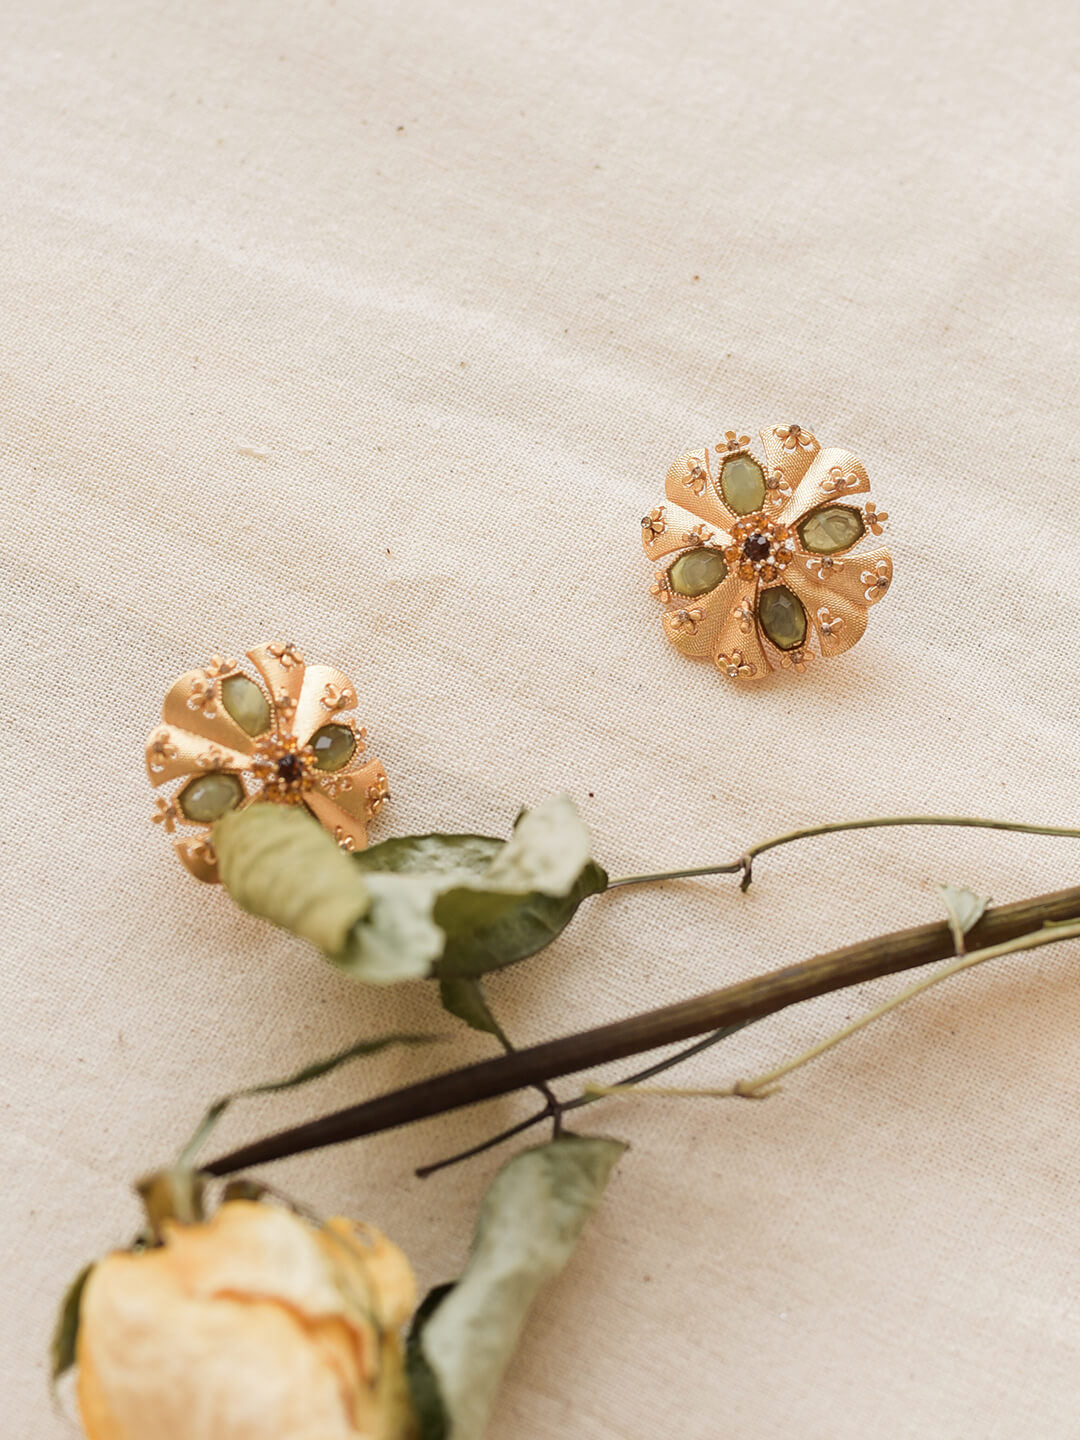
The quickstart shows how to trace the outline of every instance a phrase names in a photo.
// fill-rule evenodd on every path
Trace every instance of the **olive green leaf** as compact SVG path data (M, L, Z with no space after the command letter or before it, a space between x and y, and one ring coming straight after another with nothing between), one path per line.
M354 925L371 911L372 899L368 886L330 835L303 808L269 803L259 803L229 813L214 825L213 838L221 881L239 906L311 942L333 958L343 954Z
M937 892L946 909L956 954L964 955L966 947L965 936L982 917L991 902L988 897L982 897L967 888L946 884L937 886Z
M353 856L353 861L367 873L389 871L401 875L443 877L431 915L445 938L433 969L441 980L474 978L525 959L552 942L567 926L584 899L607 889L607 873L590 858L591 838L568 796L556 796L520 816L510 841L470 834L433 834L392 839Z
M51 1379L53 1388L61 1377L74 1365L82 1299L84 1290L96 1262L92 1262L84 1267L69 1286L61 1302L51 1344Z
M451 1283L437 1286L432 1289L415 1312L405 1348L405 1364L410 1398L418 1426L418 1440L446 1440L449 1432L450 1418L444 1405L436 1376L423 1351L422 1338L427 1322L446 1296L455 1288Z
M456 979L452 978L439 981L440 1000L447 1012L462 1020L473 1029L490 1034L502 1039L504 1034L489 1005L480 980L466 978Z
M434 1042L439 1036L405 1033L394 1033L362 1040L332 1055L315 1060L287 1077L243 1088L220 1098L207 1109L191 1137L178 1156L173 1173L190 1172L195 1164L196 1155L228 1108L237 1100L286 1091L323 1077L353 1060L370 1056L396 1045L417 1046Z
M150 1243L161 1239L165 1221L175 1221L185 1225L201 1223L205 1217L204 1202L206 1187L205 1177L189 1167L180 1165L148 1174L136 1181L135 1188L142 1201L149 1229L143 1232L143 1239Z
M363 879L371 897L371 910L351 928L343 953L333 958L341 968L358 979L374 984L388 984L429 975L443 948L444 939L433 913L441 887L441 879L421 875L409 876L381 873Z
M607 888L607 875L590 857L590 838L569 796L557 796L522 814L509 841L474 835L430 835L391 840L350 856L301 808L258 803L225 816L214 828L221 879L238 905L318 945L335 964L360 980L383 984L435 974L444 979L473 978L528 957L551 942L564 929L584 899Z
M458 1283L431 1294L415 1319L407 1353L410 1385L421 1424L421 1440L481 1440L501 1376L512 1355L536 1294L568 1263L589 1215L597 1208L613 1168L627 1147L622 1141L565 1135L548 1144L516 1154L498 1173L482 1203L470 1258Z
M426 876L363 875L325 829L301 808L260 802L222 818L213 830L221 880L238 905L317 945L333 962L359 979L382 984L427 976L442 948L443 938L431 915L439 884Z

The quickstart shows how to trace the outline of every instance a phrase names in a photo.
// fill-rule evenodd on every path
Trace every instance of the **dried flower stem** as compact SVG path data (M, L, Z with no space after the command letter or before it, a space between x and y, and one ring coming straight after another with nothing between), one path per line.
M636 1085L632 1080L615 1085L585 1084L584 1096L590 1098L627 1094L678 1097L702 1097L763 1099L780 1089L779 1081L838 1045L860 1030L926 991L961 972L994 959L1059 941L1080 938L1080 924L1064 925L1058 923L1007 942L974 952L963 953L951 962L792 1059L753 1079L736 1081L732 1086L720 1088L691 1088Z
M831 823L792 831L752 846L734 861L709 866L630 876L609 882L608 889L673 879L702 877L713 875L742 873L741 889L745 892L751 884L753 864L757 857L771 850L800 840L847 831L892 827L920 826L966 828L981 828L1063 838L1080 838L1080 830L960 816L915 815L866 819Z
M669 1006L429 1078L246 1145L206 1165L209 1174L223 1175L292 1155L395 1128L620 1059L761 1018L815 996L954 956L954 941L947 922L938 922L878 937ZM1038 931L1037 945L1064 936L1043 926L1080 920L1080 888L1072 888L989 910L969 933L970 944L980 951Z
M415 1174L420 1178L426 1178L439 1171L488 1151L549 1118L551 1109L547 1107L528 1118L464 1150L417 1168ZM726 1027L711 1034L671 1056L625 1078L618 1089L630 1089L710 1048L751 1023L747 1021ZM583 1107L603 1097L589 1093L588 1088L584 1094L558 1102L561 1114Z

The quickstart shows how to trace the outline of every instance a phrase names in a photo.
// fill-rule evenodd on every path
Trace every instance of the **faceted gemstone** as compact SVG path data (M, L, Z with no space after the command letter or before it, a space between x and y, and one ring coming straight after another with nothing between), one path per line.
M722 496L729 509L737 515L746 515L761 509L765 499L766 489L764 474L761 467L747 455L732 457L724 463L721 473L720 484Z
M349 727L338 724L327 724L316 731L309 742L315 753L317 769L324 771L337 771L344 767L352 757L356 747L355 736Z
M724 580L728 572L723 554L717 549L703 547L689 551L674 562L667 575L673 590L680 594L692 597L702 595L712 590Z
M292 784L302 779L304 772L303 758L298 753L290 751L280 756L276 763L278 775L286 784Z
M768 537L760 533L755 532L744 541L743 550L744 558L751 562L762 561L766 560L769 556L771 548Z
M269 705L260 687L244 675L235 674L222 681L222 702L228 714L249 736L257 736L269 729L271 719Z
M238 804L243 798L245 793L240 779L235 775L223 772L211 772L195 778L188 783L180 793L178 800L180 809L187 819L200 823L212 823Z
M799 533L804 549L812 553L823 554L832 554L849 548L857 542L866 531L860 511L848 506L827 506L814 512L799 525Z
M797 596L786 586L781 585L763 590L758 600L758 615L761 626L766 635L780 650L796 649L804 643L807 631L807 618L805 610Z

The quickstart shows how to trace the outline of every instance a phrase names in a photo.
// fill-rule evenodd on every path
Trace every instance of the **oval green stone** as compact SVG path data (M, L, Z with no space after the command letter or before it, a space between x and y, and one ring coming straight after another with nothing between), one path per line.
M807 631L807 618L805 610L799 599L788 587L781 585L762 591L758 603L758 618L764 633L781 650L796 649L804 643Z
M223 772L213 772L197 777L190 781L178 795L178 804L186 819L200 823L211 823L236 806L244 797L243 785L237 776Z
M222 681L222 702L229 716L250 736L257 736L269 729L271 721L269 705L260 687L244 675L235 674Z
M338 724L327 724L316 731L308 742L315 753L315 762L318 769L324 771L336 771L346 765L355 751L356 745L354 733L349 727Z
M766 491L765 478L761 466L749 457L744 455L731 458L724 463L721 471L720 484L722 496L729 509L737 515L745 515L759 510L763 507Z
M849 548L857 542L866 531L860 511L846 506L828 506L814 512L797 527L804 549L812 553L823 554L832 554Z
M687 552L674 562L668 572L668 578L673 590L682 595L694 597L705 594L718 586L727 576L728 568L723 555L719 550L703 547Z

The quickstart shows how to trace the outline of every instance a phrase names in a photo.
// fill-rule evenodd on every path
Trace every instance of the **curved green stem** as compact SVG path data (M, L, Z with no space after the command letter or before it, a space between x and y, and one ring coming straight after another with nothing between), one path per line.
M736 860L715 865L624 877L608 883L608 889L667 880L737 873L742 873L741 889L745 892L751 883L753 864L757 857L773 849L799 840L848 831L907 826L932 826L962 828L980 828L1062 838L1080 838L1080 829L1047 826L960 816L914 815L843 821L795 830L751 846Z

